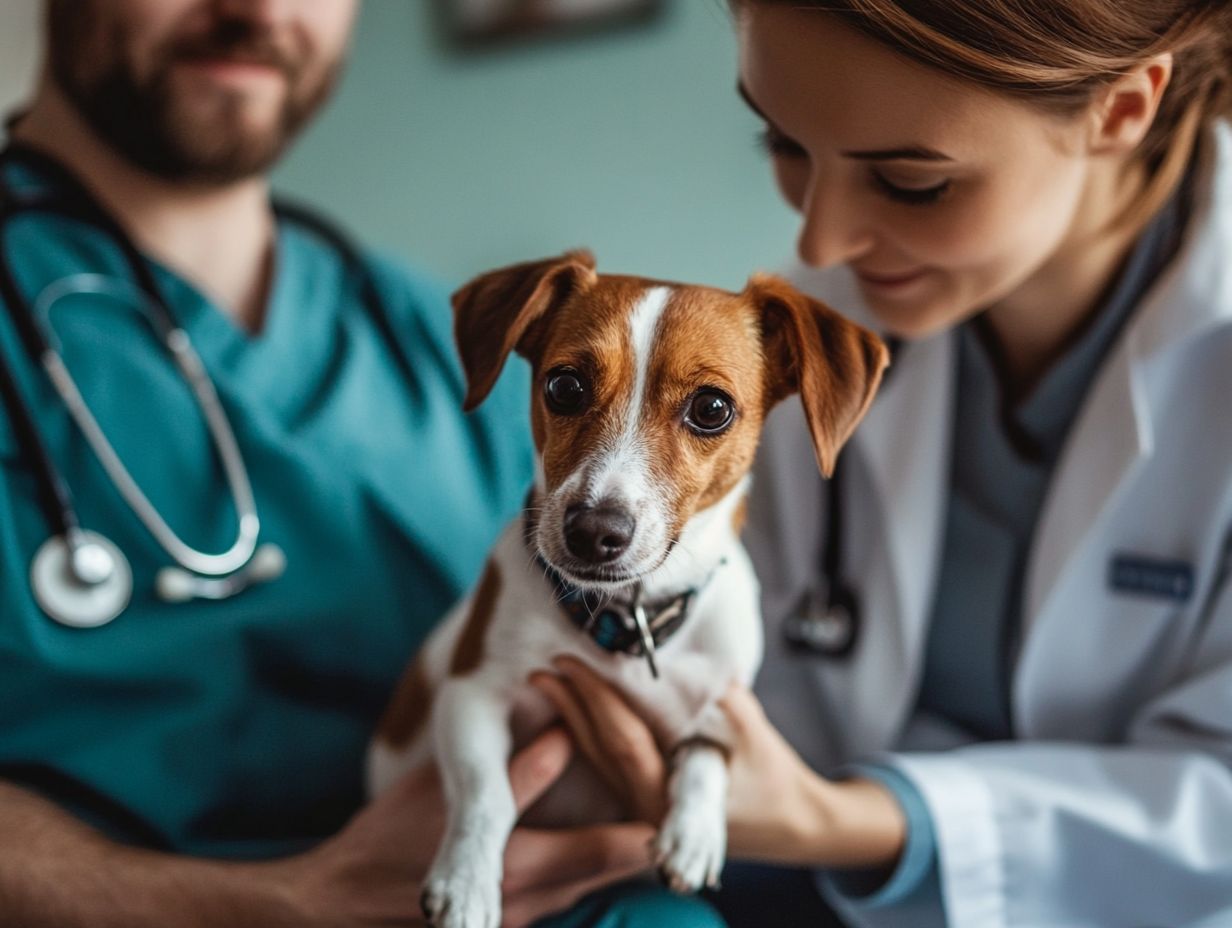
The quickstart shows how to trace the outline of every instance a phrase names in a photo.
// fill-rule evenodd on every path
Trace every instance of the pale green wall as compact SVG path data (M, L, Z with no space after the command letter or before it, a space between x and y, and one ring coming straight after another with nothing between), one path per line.
M667 14L655 25L616 33L483 53L458 54L442 43L430 0L367 0L359 24L352 61L336 100L291 154L277 177L282 189L315 203L354 231L361 240L400 255L452 282L492 267L584 245L595 251L602 269L739 288L751 270L781 265L791 251L795 223L775 195L768 166L753 142L758 124L735 95L736 65L735 41L722 0L670 0Z

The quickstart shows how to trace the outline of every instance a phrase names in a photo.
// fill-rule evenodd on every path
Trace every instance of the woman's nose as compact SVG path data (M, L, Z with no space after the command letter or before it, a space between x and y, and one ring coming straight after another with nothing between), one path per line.
M808 266L822 268L850 262L870 250L873 237L859 210L837 191L815 184L806 197L802 211L803 223L797 240L797 249L800 259Z

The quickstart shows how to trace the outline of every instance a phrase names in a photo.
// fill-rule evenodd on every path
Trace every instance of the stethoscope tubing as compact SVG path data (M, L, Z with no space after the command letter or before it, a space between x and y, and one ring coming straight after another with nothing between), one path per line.
M788 617L783 634L792 649L827 658L847 658L853 653L859 642L863 619L861 596L845 573L844 562L845 520L844 474L847 468L845 453L839 455L831 475L825 482L825 532L821 563L821 597L816 589L808 591L796 614ZM897 358L904 344L900 340L892 338L886 340L892 358Z
M90 410L58 352L49 349L40 359L56 389L111 481L141 522L173 560L191 572L209 576L225 576L247 563L256 547L260 526L250 482L235 439L212 383L204 371L203 365L183 330L176 328L167 334L164 343L196 398L219 454L239 521L237 538L230 548L218 554L200 552L183 542L153 505L127 469Z
M221 599L282 573L286 558L276 544L256 544L260 528L252 490L240 451L213 384L159 288L152 269L126 231L72 172L40 151L12 143L0 152L0 297L7 306L21 344L31 358L41 365L109 476L141 522L176 563L159 569L156 586L159 596L170 603L194 598ZM46 212L96 227L118 247L133 278L125 283L144 297L143 315L156 331L198 399L225 471L239 522L239 534L232 548L218 555L194 551L177 538L132 479L98 425L51 341L56 337L49 317L51 306L61 294L44 292L35 311L18 311L28 305L20 292L2 239L8 220L25 212ZM33 465L40 503L53 534L34 560L60 564L66 556L75 566L105 548L121 563L124 554L104 538L81 528L71 492L48 451L13 371L0 353L0 399L8 407L16 438ZM310 210L275 197L271 204L277 217L303 227L339 254L360 298L407 383L417 382L416 370L372 275L346 235ZM55 192L18 195L4 179L2 171L9 163L24 163ZM100 613L80 622L62 614L53 616L66 624L90 627L111 620ZM116 613L124 607L127 597L114 603Z
M0 393L9 411L11 421L20 445L25 448L32 458L42 506L54 535L69 537L80 530L71 492L55 466L27 405L21 398L20 388L9 365L0 356ZM17 306L22 299L10 268L4 243L0 239L0 299L9 307ZM42 355L41 339L31 320L14 310L11 314L19 337L35 358ZM0 183L0 237L9 219L19 211L12 209L6 185ZM4 158L0 155L0 171L4 171Z
M142 315L150 321L196 398L217 449L237 513L238 529L236 540L226 551L216 554L198 551L180 540L133 479L92 414L69 371L39 320L59 298L81 290L43 292L36 307L30 308L19 291L4 243L0 240L0 293L26 350L40 364L116 488L160 546L181 568L205 577L224 577L244 567L252 558L261 528L254 497L239 447L213 385L189 339L167 305L150 268L124 229L100 207L80 182L51 159L12 146L0 155L0 171L11 161L26 161L41 173L51 175L67 192L56 195L16 196L8 184L0 184L0 230L8 228L9 221L27 212L51 213L98 226L120 247L144 303ZM70 490L52 461L12 372L0 358L0 388L21 442L33 458L45 514L55 535L64 537L73 551L83 536ZM101 275L74 275L77 281Z

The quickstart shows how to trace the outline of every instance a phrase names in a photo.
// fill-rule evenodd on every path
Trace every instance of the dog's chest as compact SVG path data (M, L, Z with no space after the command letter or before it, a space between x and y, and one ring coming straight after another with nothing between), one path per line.
M658 677L653 676L644 658L606 652L576 632L568 643L560 642L555 650L544 655L540 669L551 671L550 656L565 654L579 659L609 683L651 728L660 744L667 748L687 734L701 711L720 697L735 677L734 669L724 655L691 649L683 642L669 642L658 655ZM519 688L514 695L510 719L515 743L521 746L558 719L555 709L539 690L528 684Z

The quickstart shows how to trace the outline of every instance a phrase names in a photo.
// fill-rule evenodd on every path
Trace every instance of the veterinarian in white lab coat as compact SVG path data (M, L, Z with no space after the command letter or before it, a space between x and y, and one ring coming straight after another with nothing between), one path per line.
M896 358L881 393L840 460L839 490L821 479L799 404L780 406L764 438L746 538L761 576L769 652L755 694L734 693L728 705L743 735L732 758L730 855L778 864L749 881L734 867L719 902L733 925L822 924L966 927L1232 925L1232 128L1231 5L1172 1L1132 9L1113 0L915 3L738 1L742 96L766 122L765 140L782 194L802 214L800 286L893 339ZM849 594L855 608L826 622L829 587ZM621 767L653 791L653 762ZM595 729L627 732L631 725L601 716Z

